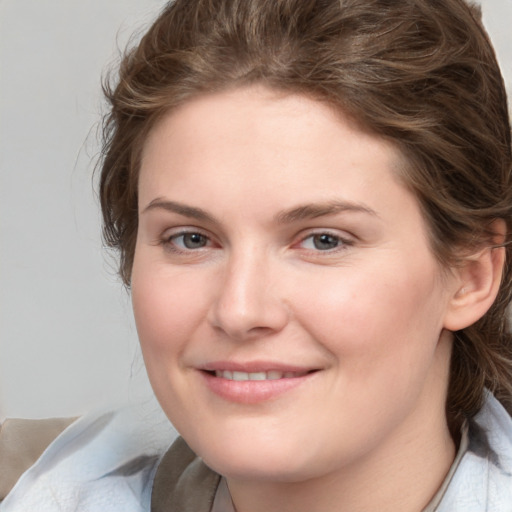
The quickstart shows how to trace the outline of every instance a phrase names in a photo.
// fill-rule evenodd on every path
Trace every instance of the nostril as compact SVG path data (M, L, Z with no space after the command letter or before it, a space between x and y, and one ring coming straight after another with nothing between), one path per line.
M270 335L282 330L288 319L287 309L279 298L269 293L263 292L260 285L254 284L254 288L250 293L245 289L249 286L244 287L244 294L232 282L212 304L208 317L209 324L218 332L222 332L230 338L238 340L252 340Z

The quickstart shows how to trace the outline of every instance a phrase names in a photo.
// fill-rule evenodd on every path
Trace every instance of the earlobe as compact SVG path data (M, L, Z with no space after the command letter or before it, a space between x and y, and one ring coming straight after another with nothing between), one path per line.
M468 327L480 319L490 308L497 296L501 282L503 269L505 261L505 247L488 246L469 256L463 261L462 265L454 270L457 279L454 293L451 299L445 318L444 327L452 332ZM502 220L494 223L500 222L500 228ZM500 233L501 229L496 231Z

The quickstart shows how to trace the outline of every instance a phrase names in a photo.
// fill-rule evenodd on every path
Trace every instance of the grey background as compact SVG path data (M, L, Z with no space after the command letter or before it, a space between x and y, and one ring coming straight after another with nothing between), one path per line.
M97 134L101 109L100 76L134 32L140 33L164 3L156 0L0 0L0 417L35 417L79 415L100 402L118 402L146 396L149 392L133 324L129 297L116 278L113 264L101 248L98 208L92 185L94 162L98 151ZM496 47L509 90L512 86L512 0L482 0L484 19Z

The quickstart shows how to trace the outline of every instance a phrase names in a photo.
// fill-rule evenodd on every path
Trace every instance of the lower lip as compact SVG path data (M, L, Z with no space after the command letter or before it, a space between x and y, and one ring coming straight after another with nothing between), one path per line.
M271 380L254 380L236 381L214 376L210 372L200 371L210 391L228 401L244 404L254 404L274 399L311 379L316 372L309 373L298 377L286 378Z

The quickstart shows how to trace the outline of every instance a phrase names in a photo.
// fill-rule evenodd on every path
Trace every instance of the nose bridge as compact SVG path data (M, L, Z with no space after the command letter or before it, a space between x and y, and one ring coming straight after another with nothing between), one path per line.
M276 271L274 259L267 251L261 248L247 246L239 250L233 250L227 259L217 295L212 308L212 320L215 327L219 328L232 338L241 339L278 331L286 324L287 312L276 282L278 275Z

